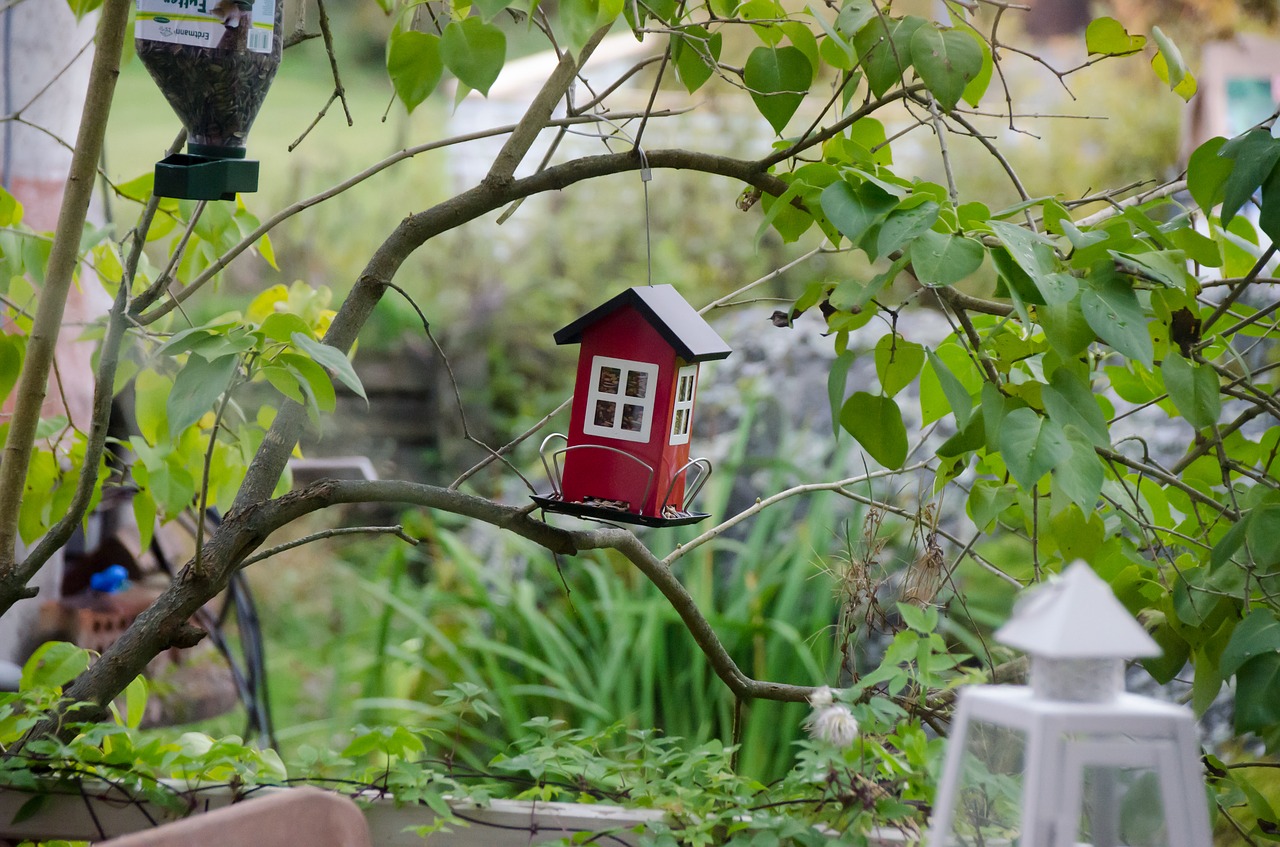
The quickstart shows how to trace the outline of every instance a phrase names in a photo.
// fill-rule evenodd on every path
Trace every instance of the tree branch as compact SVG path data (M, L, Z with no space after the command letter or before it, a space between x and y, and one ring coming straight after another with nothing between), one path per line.
M35 318L27 342L26 353L16 395L17 399L0 463L0 615L28 592L15 564L19 509L56 344L79 255L79 245L92 193L117 78L130 5L129 0L104 0L96 38L97 44L77 140Z

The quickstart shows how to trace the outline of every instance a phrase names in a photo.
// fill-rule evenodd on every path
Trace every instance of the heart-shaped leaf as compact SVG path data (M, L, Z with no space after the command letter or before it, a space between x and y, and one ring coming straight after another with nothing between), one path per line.
M916 16L907 16L899 19L879 15L869 21L854 37L854 47L873 95L880 98L900 80L912 61L910 46L912 37L918 29L927 23L924 19Z
M960 100L970 82L976 78L983 69L983 52L980 42L972 32L966 29L942 29L927 23L916 30L910 42L911 61L920 77L944 111L951 111Z
M1085 33L1086 47L1090 55L1127 55L1142 50L1146 43L1146 36L1129 34L1120 22L1110 17L1099 17L1090 22Z
M452 22L445 27L440 43L440 54L445 66L464 84L486 96L491 86L501 71L506 57L506 36L497 26L486 23L477 17L469 17L459 21Z
M780 134L801 103L813 80L813 69L809 60L801 50L792 46L772 47L762 46L754 49L749 56L744 68L743 79L758 110L768 121L776 133Z
M697 91L711 76L721 53L722 37L719 33L711 34L703 26L691 25L672 35L672 57L678 77L690 93Z
M1209 367L1202 365L1195 365L1180 355L1171 351L1163 360L1161 371L1170 398L1179 412L1194 428L1201 429L1211 426L1217 422L1221 409L1220 385L1217 374Z
M443 65L440 55L440 38L433 34L411 31L394 33L388 42L387 70L396 94L410 113L434 91L442 75Z
M910 251L913 271L921 283L934 286L950 285L967 277L980 267L986 251L980 243L967 237L927 230L919 235L911 244Z
M999 427L999 442L1001 454L1010 473L1023 489L1031 489L1048 472L1071 457L1072 449L1061 427L1052 420L1043 418L1030 408L1017 408L1007 413Z
M880 223L898 205L898 200L874 184L864 183L855 186L843 180L831 184L824 189L820 197L820 205L827 218L854 246L858 246L870 229Z
M845 403L840 413L840 423L862 446L873 459L886 468L893 469L900 468L906 459L908 448L906 430L897 404L890 398L856 391Z

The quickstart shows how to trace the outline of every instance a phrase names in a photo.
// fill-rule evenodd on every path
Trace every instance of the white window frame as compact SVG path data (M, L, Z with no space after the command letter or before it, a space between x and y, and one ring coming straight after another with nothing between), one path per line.
M648 442L651 434L659 367L655 364L596 355L592 361L588 396L584 411L583 430L585 434L633 442ZM624 430L622 408L623 404L637 406L644 410L640 430ZM628 376L632 372L643 374L647 377L645 397L629 397L624 394ZM598 400L616 403L614 422L610 427L595 423L595 411ZM606 367L616 368L620 372L617 393L603 392L599 390L601 370Z
M687 444L690 440L691 420L696 390L698 365L694 364L682 367L677 371L671 418L671 432L669 444L674 445ZM684 400L680 399L681 382L687 377L689 381L688 397ZM682 426L677 429L678 422Z

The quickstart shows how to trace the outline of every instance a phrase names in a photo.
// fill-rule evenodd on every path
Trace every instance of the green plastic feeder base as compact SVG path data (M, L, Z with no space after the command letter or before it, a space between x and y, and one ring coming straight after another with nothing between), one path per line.
M256 192L258 185L259 162L254 160L214 157L185 153L171 155L156 164L154 192L157 196L198 200L234 200L237 193Z

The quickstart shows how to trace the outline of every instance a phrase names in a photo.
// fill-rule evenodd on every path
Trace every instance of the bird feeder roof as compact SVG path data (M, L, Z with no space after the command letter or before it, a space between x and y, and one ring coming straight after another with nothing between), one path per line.
M715 331L670 284L629 288L556 332L554 338L557 344L581 343L585 332L594 324L624 307L631 306L654 327L664 340L687 362L722 359L730 355L731 349Z
M1016 604L1010 620L995 633L997 640L1033 655L1056 659L1113 658L1133 658L1160 655L1161 649L1118 600L1108 585L1084 561L1077 561L1065 569L1060 578L1027 591Z

